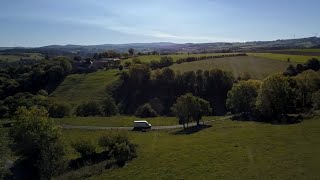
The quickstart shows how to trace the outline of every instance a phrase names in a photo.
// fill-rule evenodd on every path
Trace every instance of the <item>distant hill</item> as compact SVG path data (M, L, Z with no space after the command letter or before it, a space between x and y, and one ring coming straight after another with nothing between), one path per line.
M80 55L89 55L107 50L114 50L120 52L127 52L129 48L134 48L136 52L146 52L157 51L161 53L187 52L194 53L222 52L234 52L249 51L272 50L276 50L298 48L311 48L320 47L320 38L316 37L308 37L310 38L293 39L289 39L270 41L237 42L231 43L222 42L210 43L193 43L179 44L167 42L147 43L112 44L92 45L53 45L34 48L0 48L0 52L18 52L41 53L45 54L49 53L65 55L79 54Z

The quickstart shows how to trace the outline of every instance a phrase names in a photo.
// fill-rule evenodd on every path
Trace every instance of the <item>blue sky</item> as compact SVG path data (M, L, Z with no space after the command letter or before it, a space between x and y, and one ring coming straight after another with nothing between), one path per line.
M55 44L73 44L90 45L95 44L147 42L173 42L180 43L191 42L195 43L210 42L226 42L281 39L305 37L313 36L320 32L320 14L319 10L320 1L316 0L133 0L34 0L0 0L0 46L39 46Z

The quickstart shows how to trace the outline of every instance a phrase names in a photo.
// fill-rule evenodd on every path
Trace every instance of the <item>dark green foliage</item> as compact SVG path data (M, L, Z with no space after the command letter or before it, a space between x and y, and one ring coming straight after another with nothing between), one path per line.
M135 115L142 118L153 117L154 117L158 116L157 112L153 109L149 103L147 103L137 108Z
M28 107L35 106L42 106L46 108L47 109L49 109L51 103L48 97L40 95L34 95L30 93L18 93L13 96L9 96L6 98L4 100L2 104L7 110L7 116L12 117L19 106L24 106L30 108Z
M108 95L104 101L102 103L102 107L103 115L106 116L112 116L117 115L119 111L117 106L114 100L111 96Z
M2 104L4 103L0 101L0 118L7 117L8 116L9 108L6 106Z
M10 132L15 144L15 149L18 154L21 154L28 164L28 168L31 168L34 172L33 176L43 179L49 179L60 172L60 170L64 168L64 162L63 158L64 154L63 144L61 144L61 133L59 128L55 125L53 121L48 118L48 114L46 110L42 106L42 108L33 107L29 109L23 107L18 109L15 119L16 120Z
M314 58L310 59L305 63L303 65L301 64L297 64L295 68L293 65L289 65L289 66L285 72L284 71L284 75L289 76L296 76L298 74L308 70L319 71L320 69L320 61L317 59Z
M171 57L164 56L163 58L162 56L159 62L157 61L151 61L150 63L150 67L151 69L155 69L159 68L168 67L172 65L173 65L173 58Z
M224 114L226 110L225 104L227 93L233 85L234 79L231 73L220 70L204 71L198 71L197 74L192 71L188 72L182 74L178 72L176 73L172 70L168 68L165 68L161 70L156 70L151 79L150 76L150 70L146 65L141 64L132 66L129 72L129 75L121 76L122 83L113 94L118 104L121 104L121 111L127 114L135 114L136 108L153 99L157 98L164 109L159 114L170 115L171 111L170 109L177 97L187 93L191 93L204 99L209 101L211 107L215 108L215 115Z
M1 125L0 128L0 179L4 178L4 177L7 172L5 168L5 164L7 160L9 154L9 150L8 145L7 138L6 138L7 136L3 128L2 127Z
M144 83L150 79L150 75L151 73L150 69L147 65L143 64L136 64L132 66L131 66L129 70L129 74L131 82L136 85L140 85L140 84Z
M320 69L320 61L317 59L313 58L309 60L305 63L305 65L306 69L310 69L315 71L319 71Z
M55 118L62 118L70 115L71 109L71 107L67 104L60 103L56 103L52 105L49 109L49 113L50 117Z
M42 89L40 90L39 90L37 94L43 96L48 96L48 92Z
M70 62L71 60L66 57L59 57L55 58L52 60L60 62L60 66L64 69L64 73L67 74L71 72L72 68L72 66Z
M99 145L104 148L105 151L108 152L110 157L114 158L119 166L123 166L127 161L132 159L136 157L136 145L131 143L129 139L127 134L123 132L114 132L112 131L100 137L99 141Z
M319 90L315 92L314 92L312 96L313 109L314 108L316 110L320 110L320 90Z
M87 156L94 154L92 153L96 153L96 149L97 149L96 145L91 141L79 140L72 144L72 147L80 154L82 158L89 157Z
M121 64L119 67L120 72L121 71L123 70L123 66Z
M22 61L17 64L10 64L9 62L5 65L6 69L0 69L0 100L5 98L9 96L12 96L19 92L29 92L35 94L40 90L43 89L49 92L56 88L59 84L64 78L71 70L71 64L68 58L60 57L56 59L51 61L40 60L27 62Z
M76 110L76 115L78 116L82 116L86 117L89 116L93 116L102 115L102 108L100 104L97 102L93 101L91 102L85 103L78 106Z
M131 47L128 51L129 54L132 55L134 54L134 49L132 48Z

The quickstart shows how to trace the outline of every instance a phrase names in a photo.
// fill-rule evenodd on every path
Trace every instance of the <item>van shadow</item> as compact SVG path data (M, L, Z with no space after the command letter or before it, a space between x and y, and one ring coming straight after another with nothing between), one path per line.
M177 135L188 135L193 134L205 129L212 127L212 125L201 124L197 126L188 127L188 128L173 132L170 134Z

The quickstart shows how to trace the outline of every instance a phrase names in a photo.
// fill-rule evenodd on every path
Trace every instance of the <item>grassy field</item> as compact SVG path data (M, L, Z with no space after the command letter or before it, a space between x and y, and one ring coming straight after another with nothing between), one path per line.
M24 53L24 55L6 55L0 54L0 60L7 61L17 61L21 59L21 58L24 59L34 59L39 60L37 59L41 59L44 57L41 54L37 53Z
M266 58L276 60L287 61L289 57L290 59L290 61L293 62L299 63L303 63L312 58L316 58L320 59L320 56L313 56L295 55L282 54L266 53L246 53L250 56Z
M208 54L185 54L169 55L147 55L139 56L138 58L143 62L149 62L153 60L158 61L160 61L161 57L168 56L168 57L172 57L174 61L178 60L179 59L190 57L194 57L207 56L219 56L227 54L238 54L236 53L210 53ZM130 58L126 60L121 61L124 63L128 61L132 61L132 58Z
M230 71L234 74L235 77L243 76L246 73L250 74L251 77L255 79L263 79L270 75L270 74L284 72L290 63L286 62L274 60L263 58L248 56L240 56L236 57L230 57L213 59L179 64L175 64L171 66L171 69L176 70L183 72L190 71L195 71L199 69L203 70L207 70L216 69L216 68L225 70Z
M212 122L211 127L192 134L186 135L177 134L177 130L169 130L144 132L129 132L130 139L138 145L138 157L129 163L125 167L118 169L107 170L90 178L95 179L282 179L318 179L320 176L319 166L320 158L320 118L310 119L298 124L288 125L275 125L252 122L237 122L229 120L223 120ZM85 139L96 140L106 131L72 130L64 130L63 135L67 143L72 142L77 139ZM69 148L69 157L77 157L77 154Z
M74 74L67 76L63 83L49 96L58 102L63 102L68 103L72 105L77 105L81 103L96 100L98 101L104 99L105 95L106 86L116 81L118 78L117 74L120 70L110 70L106 71L100 71L92 73L84 74Z
M169 117L163 118L165 117L145 118L141 118L133 116L114 116L112 117L74 117L55 119L53 120L58 124L70 125L83 126L98 126L117 127L122 126L126 127L130 127L133 126L133 121L138 120L142 120L140 119L146 120L154 126L162 126L177 125L178 121L176 117ZM217 119L217 117L203 117L204 121Z

